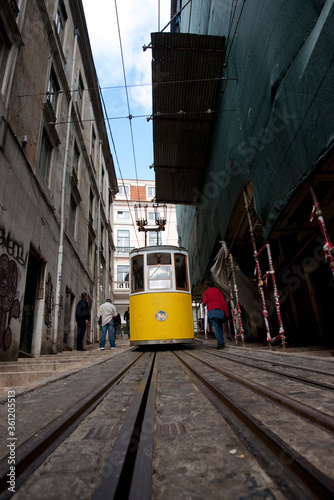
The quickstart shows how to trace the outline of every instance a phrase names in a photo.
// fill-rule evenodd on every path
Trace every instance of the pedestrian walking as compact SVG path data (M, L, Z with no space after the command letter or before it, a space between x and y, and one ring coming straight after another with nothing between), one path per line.
M126 322L127 332L129 339L130 337L130 322L129 324L130 317L129 308L125 311L124 315L124 319Z
M221 292L218 288L214 287L212 282L208 280L208 289L204 291L203 298L203 305L207 307L208 314L208 318L214 328L214 333L218 343L217 345L217 349L221 349L225 347L223 328L223 324L229 316L228 308L224 298Z
M118 334L119 335L122 337L123 335L121 331L121 318L119 313L115 316L114 320L115 332L115 338Z
M81 298L76 307L77 334L77 345L76 347L77 351L83 351L87 350L83 347L83 341L87 327L90 323L91 317L88 302L88 295L86 291L81 294Z
M114 319L117 315L116 307L112 304L110 299L106 299L105 303L100 306L98 316L98 320L101 316L102 321L101 322L102 330L99 348L99 350L105 350L105 346L107 331L109 334L110 349L116 349L115 341L114 330Z

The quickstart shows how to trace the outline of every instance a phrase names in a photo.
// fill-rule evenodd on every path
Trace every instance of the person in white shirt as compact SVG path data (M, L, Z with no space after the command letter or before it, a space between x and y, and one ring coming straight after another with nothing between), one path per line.
M98 316L98 320L101 318L101 321L98 321L101 326L102 330L100 344L98 350L105 350L106 335L109 331L109 336L110 346L111 350L116 348L115 342L114 329L114 317L117 316L117 312L115 306L112 304L110 299L106 299L105 303L100 306Z

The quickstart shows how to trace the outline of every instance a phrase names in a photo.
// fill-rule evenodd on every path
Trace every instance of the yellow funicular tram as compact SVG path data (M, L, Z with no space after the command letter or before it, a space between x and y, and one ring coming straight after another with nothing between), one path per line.
M131 345L159 344L190 343L194 341L194 334L188 258L188 252L183 248L167 245L149 246L132 250L130 254L130 341Z

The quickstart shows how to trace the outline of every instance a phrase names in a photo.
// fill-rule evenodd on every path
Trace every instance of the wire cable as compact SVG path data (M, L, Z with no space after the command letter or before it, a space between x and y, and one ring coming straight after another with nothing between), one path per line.
M226 77L212 77L214 78L199 79L187 80L183 80L159 82L154 83L154 86L173 85L188 83L198 83L214 81L219 80L226 80ZM67 91L63 90L56 90L58 91L50 92L42 91L37 93L29 94L20 94L17 96L18 98L27 97L48 96L61 94L67 92ZM118 90L126 88L126 85L117 85L119 86L95 87L89 87L80 90L84 91L109 90ZM135 84L127 85L128 89L131 88L152 86L152 83L143 83L141 84ZM73 89L68 91L70 93L79 91L79 89ZM231 79L236 79L235 77Z
M129 211L134 229L138 245L138 248L140 245L138 235L136 229L136 225L134 221L129 201L127 196L123 177L119 161L113 136L111 129L110 122L109 118L106 116L106 121L108 125L109 133L113 146L114 152L122 183L123 186L127 204L129 209ZM105 103L101 89L100 90L100 95L103 107L104 113L106 114L106 107Z
M115 6L116 15L118 30L119 39L121 56L123 72L125 87L127 103L129 116L127 117L129 118L131 137L133 154L134 160L135 172L137 183L138 185L138 178L137 167L135 151L132 124L131 119L132 121L132 116L130 110L129 98L128 91L125 68L123 51L122 44L121 36L119 19L117 5L117 0L114 0Z

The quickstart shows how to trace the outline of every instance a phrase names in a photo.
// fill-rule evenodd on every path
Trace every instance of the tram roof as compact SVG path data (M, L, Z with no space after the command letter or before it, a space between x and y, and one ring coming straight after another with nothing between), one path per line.
M154 246L149 246L136 248L130 251L129 254L133 254L145 252L147 253L163 251L180 251L188 253L188 251L183 247L176 246L170 245L156 245Z

